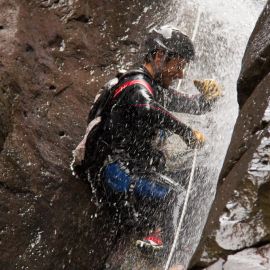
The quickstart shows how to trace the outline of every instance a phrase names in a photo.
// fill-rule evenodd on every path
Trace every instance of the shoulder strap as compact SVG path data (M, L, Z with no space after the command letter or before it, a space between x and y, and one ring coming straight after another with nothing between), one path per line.
M151 86L145 79L134 79L128 80L123 83L120 83L127 77L128 77L141 74L141 75L149 77L149 79L151 79L147 73L144 70L140 69L133 69L135 70L131 70L125 73L119 77L119 84L117 88L113 89L113 98L115 98L126 88L133 85L138 84L139 84L146 88L149 93L153 96L154 94L153 88Z
M115 98L126 88L133 85L138 84L139 84L145 87L152 96L154 95L153 90L149 83L145 80L141 79L137 79L133 80L127 81L122 84L117 88L115 89L113 94L113 98Z

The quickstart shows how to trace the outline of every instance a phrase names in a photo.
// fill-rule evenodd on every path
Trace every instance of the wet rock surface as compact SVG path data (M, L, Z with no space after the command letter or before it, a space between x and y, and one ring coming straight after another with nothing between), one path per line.
M111 247L116 238L117 226L113 223L108 208L98 205L88 185L72 176L69 167L72 150L81 139L84 132L88 110L96 92L109 78L113 77L117 69L123 65L128 68L137 58L137 52L141 38L152 20L163 17L164 4L157 1L85 1L81 0L73 1L1 0L0 31L0 202L0 269L102 269ZM160 11L157 16L156 8Z
M248 98L249 98L256 87L265 76L269 73L270 69L270 32L269 34L270 22L269 11L270 7L268 3L265 8L260 17L256 25L248 43L246 51L243 59L242 66L238 82L238 100L240 108L242 107Z
M270 245L266 245L259 248L252 248L246 249L237 253L233 255L229 255L226 261L222 259L219 260L219 261L212 265L206 268L205 270L237 270L241 269L250 270L268 270L270 267Z
M264 65L260 62L263 55L266 62L270 59L269 42L269 29L270 1L266 6L251 36L243 59L243 63L238 85L238 93L240 110L231 141L220 176L216 196L204 231L202 240L191 264L197 266L193 269L201 269L222 257L215 265L207 269L254 269L269 269L269 254L265 255L268 259L266 264L264 255L256 257L256 261L253 265L253 258L248 248L256 246L251 252L259 254L265 244L270 242L270 224L269 220L270 206L269 196L270 192L270 83L269 64Z

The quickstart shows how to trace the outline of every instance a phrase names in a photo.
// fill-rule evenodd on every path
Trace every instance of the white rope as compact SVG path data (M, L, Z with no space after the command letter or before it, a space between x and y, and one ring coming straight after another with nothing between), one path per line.
M197 34L200 21L201 14L201 10L199 6L198 11L198 12L195 24L193 34L191 39L193 43L195 39Z
M200 7L199 7L196 20L193 33L191 40L193 43L195 39L197 34L200 21L201 14L201 10ZM177 91L179 91L180 88L182 83L182 79L181 81L180 79L177 87ZM186 74L188 74L190 69L190 65L188 65L186 70Z
M187 191L185 198L184 204L182 212L179 223L177 229L174 239L174 240L169 256L164 270L168 270L169 267L174 253L181 229L184 218L187 210L187 206L189 198L190 192L191 194L191 189L193 181L196 163L197 153L197 148L195 148L194 153L192 168L191 172L190 177L189 183Z

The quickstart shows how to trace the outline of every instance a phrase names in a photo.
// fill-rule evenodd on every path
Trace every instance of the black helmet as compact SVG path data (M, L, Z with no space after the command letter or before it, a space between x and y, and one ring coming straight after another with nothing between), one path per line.
M145 43L147 51L147 55L151 54L158 50L163 50L168 54L166 55L174 57L176 56L180 57L189 61L194 59L195 53L193 44L189 37L184 34L178 29L168 25L166 25L159 28L155 28L151 30L147 38Z

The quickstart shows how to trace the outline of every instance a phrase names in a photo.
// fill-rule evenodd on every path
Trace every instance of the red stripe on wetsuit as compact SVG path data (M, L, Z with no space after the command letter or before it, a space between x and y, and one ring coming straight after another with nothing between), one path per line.
M134 80L128 81L124 83L114 91L114 93L113 98L117 97L124 89L133 85L138 84L139 84L145 87L152 96L153 96L153 90L149 83L148 83L144 80L136 79L138 80ZM150 108L154 109L154 110L163 112L163 113L168 115L172 118L178 121L178 119L172 115L172 114L165 110L161 108L148 104L135 104L131 106L140 107L145 107L150 106Z
M139 84L145 87L152 96L154 95L153 90L149 83L148 83L144 80L130 80L132 81L128 81L124 83L114 91L114 95L113 98L117 97L124 89L133 85L138 84Z

